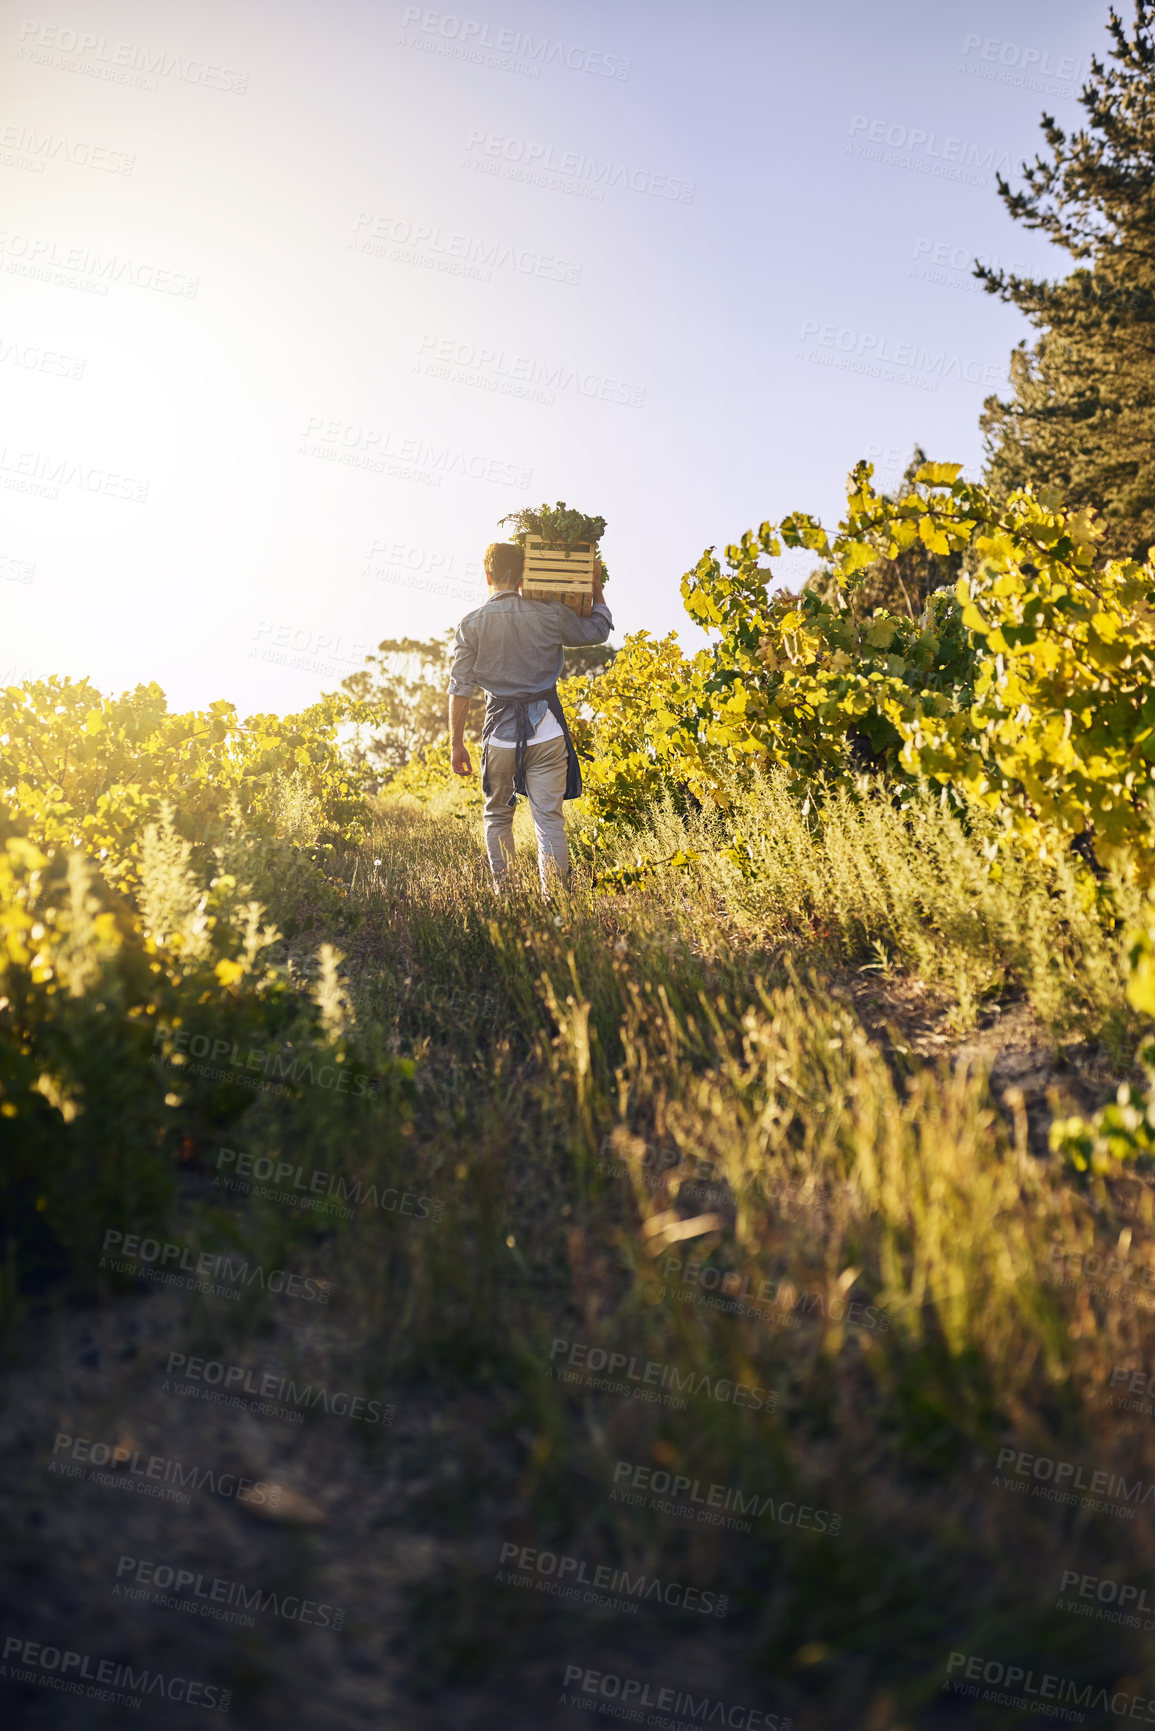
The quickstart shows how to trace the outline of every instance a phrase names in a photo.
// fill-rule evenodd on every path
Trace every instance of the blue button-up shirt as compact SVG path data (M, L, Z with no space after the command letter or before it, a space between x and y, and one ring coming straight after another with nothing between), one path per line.
M604 603L594 603L591 616L585 619L563 603L528 600L513 590L499 592L462 620L457 631L449 684L450 696L470 697L478 686L492 697L521 697L553 687L564 668L564 648L604 643L613 628L612 615ZM516 717L512 711L494 728L493 737L508 742L515 739ZM540 701L529 710L530 732L534 732L546 713L547 705Z

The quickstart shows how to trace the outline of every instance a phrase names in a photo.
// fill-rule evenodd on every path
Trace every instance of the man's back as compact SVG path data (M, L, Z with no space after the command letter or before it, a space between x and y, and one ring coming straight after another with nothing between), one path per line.
M458 628L450 691L467 696L474 686L499 696L526 696L554 685L563 671L565 647L604 643L612 628L612 617L604 603L596 603L590 618L582 618L562 602L528 601L515 591L499 592L464 618Z

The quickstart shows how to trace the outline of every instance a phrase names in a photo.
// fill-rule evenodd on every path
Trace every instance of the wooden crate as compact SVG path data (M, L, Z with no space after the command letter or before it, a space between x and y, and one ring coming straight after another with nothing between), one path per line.
M561 601L580 615L588 617L592 609L592 595L597 547L590 543L579 543L567 553L566 549L529 535L525 543L525 556L522 589L523 596L530 599Z

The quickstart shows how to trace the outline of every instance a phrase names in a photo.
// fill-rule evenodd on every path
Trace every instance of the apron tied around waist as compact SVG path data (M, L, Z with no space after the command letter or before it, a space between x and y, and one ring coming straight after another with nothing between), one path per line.
M563 799L568 800L579 797L583 789L580 766L555 684L546 690L520 697L489 694L482 736L483 756L482 792L487 796L491 793L488 769L488 742L499 722L514 710L516 727L513 790L507 804L515 807L518 794L526 795L525 775L527 750L530 736L529 709L535 703L545 701L551 713L560 724L567 751L567 778Z

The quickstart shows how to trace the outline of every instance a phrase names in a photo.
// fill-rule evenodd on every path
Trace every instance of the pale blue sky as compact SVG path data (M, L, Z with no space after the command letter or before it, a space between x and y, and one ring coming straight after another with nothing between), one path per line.
M1038 149L1041 110L1073 123L1088 54L1105 51L1106 7L1068 1L877 6L745 0L556 4L471 0L457 12L341 0L86 2L0 12L0 375L2 681L65 671L113 689L156 678L180 707L228 696L244 710L296 708L352 670L382 635L432 635L482 598L476 565L503 512L558 497L605 518L616 636L640 627L702 641L682 612L677 583L704 548L798 507L837 519L848 467L873 455L885 483L919 440L933 457L979 466L978 412L1026 324L971 283L967 261L976 254L1046 271L1050 250L1006 218L993 181Z

